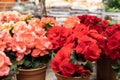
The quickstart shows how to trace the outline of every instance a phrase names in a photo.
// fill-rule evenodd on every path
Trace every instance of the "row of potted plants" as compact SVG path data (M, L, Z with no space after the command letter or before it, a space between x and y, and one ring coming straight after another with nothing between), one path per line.
M105 35L105 31L109 23L107 20L102 20L102 19L95 16L82 15L84 16L72 17L68 18L63 25L63 27L59 26L53 27L49 29L48 36L49 40L52 42L54 51L57 51L57 54L56 54L54 59L52 60L51 65L52 70L56 73L62 74L63 76L68 77L65 79L71 79L71 77L77 77L78 80L86 80L90 80L90 75L92 74L93 70L92 62L99 60L101 55L102 55L103 51L105 48L105 42L106 40ZM65 80L60 78L60 79L57 80ZM98 78L97 80L99 80ZM103 80L105 80L104 78ZM79 79L78 78L79 76Z
M30 14L24 15L14 11L9 11L5 12L0 12L0 79L4 79L17 74L17 80L45 80L45 73L47 66L47 65L51 60L50 64L53 71L56 75L58 79L58 80L62 80L66 79L69 80L73 80L74 78L77 80L90 80L90 76L93 72L93 68L92 63L93 62L97 61L98 63L104 65L100 67L98 67L98 73L100 69L102 72L102 67L105 69L104 62L99 62L101 58L105 57L105 59L115 60L115 61L119 59L120 57L120 44L119 46L120 40L120 35L119 37L120 29L119 30L120 26L119 24L110 25L110 21L101 19L96 16L85 15L73 17L73 16L68 18L64 23L63 25L59 25L59 24L54 18L50 17L36 18L32 15ZM117 79L115 77L111 78L111 76L99 76L103 73L100 72L97 80L113 80ZM119 71L120 62L118 60L118 64L112 67L118 72L118 74L117 78L119 78L120 77L119 73L120 69ZM34 79L31 75L35 75ZM42 73L42 75L37 74L38 73ZM28 72L29 73L25 74L27 70ZM41 71L37 70L41 68ZM31 74L30 71L34 71ZM111 73L108 73L104 75L107 75ZM51 59L52 55L54 57ZM31 70L34 69L35 71ZM39 72L34 72L37 71ZM23 77L21 76L24 75ZM39 79L36 78L38 77Z
M31 14L23 15L15 11L8 11L6 12L0 12L0 36L1 34L0 41L0 49L1 53L0 58L1 59L0 72L1 79L14 75L19 74L17 78L19 80L28 80L26 79L30 77L25 77L25 79L21 77L22 73L19 72L23 71L20 69L34 69L42 67L47 66L47 64L50 60L51 59L51 55L50 51L52 50L52 45L50 41L48 39L46 35L47 33L47 28L46 26L50 27L51 26L58 25L58 23L53 19L55 18L45 18L39 19L32 16ZM32 80L34 80L33 78Z

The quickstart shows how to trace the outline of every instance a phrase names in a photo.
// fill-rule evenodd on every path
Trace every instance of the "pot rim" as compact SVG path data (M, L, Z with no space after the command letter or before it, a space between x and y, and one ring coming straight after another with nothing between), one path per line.
M48 67L47 66L43 66L43 67L32 69L24 69L20 68L17 70L24 71L36 71L40 69L44 69Z
M66 77L65 77L62 75L58 73L55 73L55 74L65 78L68 78ZM70 78L83 78L85 77L67 77ZM90 76L86 77L86 78L90 78Z

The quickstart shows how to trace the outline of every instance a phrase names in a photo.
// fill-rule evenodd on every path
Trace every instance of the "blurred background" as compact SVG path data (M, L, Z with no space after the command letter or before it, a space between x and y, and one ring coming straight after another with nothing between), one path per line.
M55 12L55 10L59 12L58 14L60 14L60 12L64 12L62 14L66 16L68 15L69 17L69 14L76 16L77 15L88 13L88 11L90 12L94 12L98 10L96 9L101 9L103 8L103 4L102 2L104 1L100 0L0 0L0 11L12 10L16 10L22 13L32 13L38 15L37 13L38 11L39 13L39 9L40 9L44 6L46 7L47 15L54 16ZM45 2L46 3L42 5L41 2ZM35 10L36 12L34 12ZM60 3L62 4L59 4Z
M24 14L31 13L35 16L39 17L46 16L51 16L55 17L57 21L58 21L62 24L65 21L66 17L73 16L84 15L82 14L94 15L100 17L104 19L109 19L115 22L115 23L119 23L120 21L120 0L0 0L0 11L15 10L20 12Z

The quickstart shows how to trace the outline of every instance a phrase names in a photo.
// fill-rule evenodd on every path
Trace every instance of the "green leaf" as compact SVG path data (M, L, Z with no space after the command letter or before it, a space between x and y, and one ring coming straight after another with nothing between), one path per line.
M112 69L116 69L115 70L120 68L117 66L112 66Z
M87 60L86 62L88 62L84 65L85 67L85 68L90 70L93 71L93 63Z
M33 63L34 68L37 68L43 66L41 65L45 65L43 64L39 61L35 61L34 65Z
M40 56L36 58L33 58L31 55L32 54L26 55L25 55L24 59L16 65L18 65L18 67L25 69L31 69L41 67L48 64L51 58L51 54L46 55L44 56Z
M111 20L109 26L111 26L115 24L116 24L116 22Z
M78 58L77 60L77 55L75 54L76 52L74 49L71 54L70 61L72 63L81 65L81 62L80 64Z
M12 31L14 28L14 26L13 26L10 31L11 32L9 32L12 37L13 37L14 33Z
M117 63L120 67L120 59L119 60L118 58Z
M112 69L117 72L118 72L119 68L119 66L112 66Z
M17 61L17 65L22 65L24 63L24 59L18 62Z
M117 63L117 65L116 66L112 66L112 69L117 72L117 77L115 78L120 79L120 60L118 58Z
M48 30L48 29L54 26L54 23L50 22L47 23L47 25L46 23L44 27L47 32Z
M52 49L51 51L51 59L54 59L56 54L55 53Z
M31 61L27 60L25 60L24 63L25 66L30 67L31 67Z
M117 74L117 79L120 79L120 70Z
M70 61L71 63L79 65L82 65L86 64L86 61L83 61L83 56L78 54L77 55L75 50L73 50L71 54Z
M108 0L106 5L105 6L105 10L109 12L120 12L120 0Z
M9 76L12 76L18 74L18 69L16 64L12 65L11 64Z

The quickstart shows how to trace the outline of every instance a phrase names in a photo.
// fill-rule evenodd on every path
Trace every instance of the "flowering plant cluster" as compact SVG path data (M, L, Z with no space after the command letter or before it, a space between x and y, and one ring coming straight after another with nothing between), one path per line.
M0 65L0 80L1 78L1 77L6 76L8 75L10 70L9 66L11 65L11 61L10 61L9 57L7 57L5 53L1 51L0 52L0 62L1 60Z
M54 72L62 75L66 77L88 77L92 72L92 62L98 60L101 56L102 55L106 55L106 57L115 60L120 58L119 51L120 53L120 44L119 46L120 38L119 34L120 32L120 25L118 24L110 26L108 21L97 17L98 16L81 15L83 16L73 17L73 16L67 19L63 25L61 27L59 24L54 18L50 17L44 17L40 19L38 18L33 17L31 14L23 15L17 12L13 11L8 11L6 12L0 12L0 60L1 58L0 67L0 77L6 76L9 75L12 66L16 64L16 68L22 68L29 69L34 68L41 67L45 65L49 62L51 58L51 54L50 53L52 49L54 53L55 53L54 58L51 63L51 66ZM120 61L118 61L118 65L113 67L118 73L119 74Z
M98 31L98 32L104 36L105 40L103 43L105 44L101 46L102 48L102 53L103 53L105 54L101 54L101 59L103 56L103 60L105 56L106 59L114 60L117 60L117 64L116 66L112 66L112 67L117 73L117 78L120 78L120 59L119 61L120 57L120 44L119 46L120 42L120 35L119 37L120 31L120 24L116 24L110 25L111 24L107 21L109 20L102 20L102 19L95 16L81 15L83 16L78 16L79 20L80 18L80 23L82 23L86 25L87 27L88 25L90 29L94 29Z
M98 60L100 57L102 50L103 49L105 40L103 35L102 35L95 30L90 28L83 24L80 24L80 22L78 22L78 18L74 19L75 21L71 24L75 24L73 26L67 27L65 23L62 28L61 26L56 26L49 29L48 36L49 39L53 45L53 48L56 53L55 57L52 61L51 66L54 72L57 73L58 73L66 77L87 76L91 74L92 70L92 66L91 62L94 61ZM72 19L74 18L69 18ZM69 23L68 24L69 26Z
M23 15L15 11L8 11L6 12L0 12L0 60L1 58L0 67L0 77L5 76L6 76L9 74L11 66L13 65L17 67L15 68L23 68L28 69L41 67L47 64L51 58L51 56L50 52L52 48L52 44L51 43L48 39L46 35L47 35L48 26L49 27L55 26L59 25L55 19L51 17L47 17L47 18L44 17L40 19L38 18L33 17L31 14Z
M117 78L120 78L120 73L119 75L120 71L120 34L119 36L120 32L120 24L116 24L112 26L111 26L106 29L107 38L106 49L105 51L107 52L105 53L108 58L113 60L117 60L117 65L116 66L112 66L112 67L117 73Z
M116 25L111 26L106 29L107 38L108 42L107 40L106 50L106 54L109 58L113 60L118 59L120 58L120 53L119 55L120 49L120 35L119 37L120 29L120 24L116 24Z
M94 29L98 31L99 33L104 34L104 33L106 29L110 23L109 24L108 20L103 20L103 19L96 16L84 15L80 16L77 17L80 19L80 23L84 24L90 28L90 29Z

